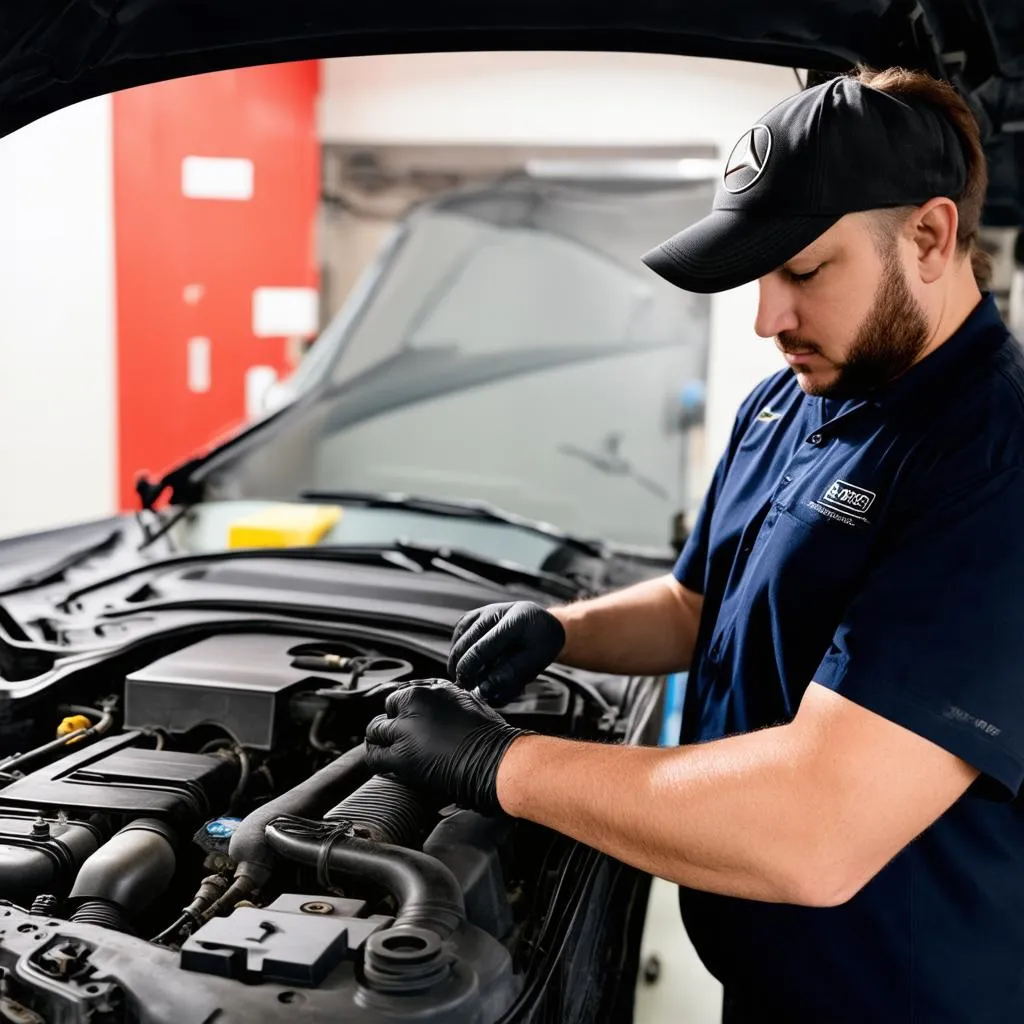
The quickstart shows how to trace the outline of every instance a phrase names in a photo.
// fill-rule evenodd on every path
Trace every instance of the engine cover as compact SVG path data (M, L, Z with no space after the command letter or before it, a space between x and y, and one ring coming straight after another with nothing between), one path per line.
M175 736L208 722L227 729L245 747L270 752L283 741L288 698L295 690L338 686L348 679L344 671L332 671L329 660L309 657L308 650L332 645L311 643L309 637L262 634L230 634L211 637L168 655L128 675L125 686L125 727L134 729L159 728ZM398 677L412 668L406 661L375 658L385 668L363 674L367 684Z
M149 749L135 746L145 738L135 731L105 738L19 779L0 791L0 808L63 811L70 817L85 818L94 812L129 819L145 816L166 819L192 828L224 807L236 781L238 767L216 756Z
M365 905L362 901L332 897L308 897L286 894L264 909L250 908L239 909L228 917L210 920L186 941L181 951L181 967L186 970L238 979L248 984L269 982L306 987L317 987L332 969L344 960L355 960L366 939L376 931L388 925L392 919L386 916L364 917Z

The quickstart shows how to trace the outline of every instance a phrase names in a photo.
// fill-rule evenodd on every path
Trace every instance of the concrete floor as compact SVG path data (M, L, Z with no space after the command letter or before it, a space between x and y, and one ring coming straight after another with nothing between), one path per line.
M719 1024L721 1015L722 987L703 967L682 925L678 904L676 885L654 878L647 915L642 950L642 965L649 956L656 956L660 962L659 977L654 983L646 983L641 975L638 985L634 1024Z

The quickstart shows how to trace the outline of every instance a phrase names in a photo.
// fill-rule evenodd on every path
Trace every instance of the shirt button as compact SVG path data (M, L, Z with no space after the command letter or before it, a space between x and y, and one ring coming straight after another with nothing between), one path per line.
M809 438L809 442L811 445L818 446L822 443L823 439L822 434L816 433Z
M783 477L783 484L787 485L792 482L792 477L788 474Z

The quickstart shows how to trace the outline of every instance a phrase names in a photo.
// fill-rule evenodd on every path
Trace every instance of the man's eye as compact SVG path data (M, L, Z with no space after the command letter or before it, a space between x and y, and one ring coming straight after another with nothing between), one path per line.
M790 279L795 283L800 284L807 282L816 276L821 268L820 266L804 274L800 274L790 271L789 274Z

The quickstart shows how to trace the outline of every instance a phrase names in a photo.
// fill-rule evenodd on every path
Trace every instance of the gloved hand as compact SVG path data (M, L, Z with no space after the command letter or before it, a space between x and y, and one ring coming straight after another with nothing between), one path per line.
M504 755L513 741L526 732L509 725L496 712L470 693L442 679L417 680L389 694L385 703L386 713L371 720L366 729L366 761L372 772L392 774L411 787L426 789L441 799L488 814L497 814L501 810L496 790L498 768Z
M566 642L565 630L556 617L535 603L521 601L486 605L463 616L455 627L448 666L449 677L466 690L479 687L480 694L492 704L500 705L518 697L526 685L557 658Z

